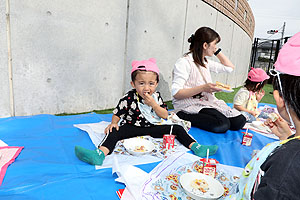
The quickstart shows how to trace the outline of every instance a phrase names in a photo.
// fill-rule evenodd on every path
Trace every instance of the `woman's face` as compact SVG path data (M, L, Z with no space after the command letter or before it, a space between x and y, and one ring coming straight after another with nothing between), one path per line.
M216 38L215 40L209 43L204 43L203 46L203 52L204 56L210 56L210 57L214 55L214 54L217 49L217 41L218 41Z

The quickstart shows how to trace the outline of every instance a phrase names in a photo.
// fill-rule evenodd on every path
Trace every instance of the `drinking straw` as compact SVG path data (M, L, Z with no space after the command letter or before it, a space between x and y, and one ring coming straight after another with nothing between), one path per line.
M171 148L171 144L169 142L166 146L167 149L169 149ZM172 132L173 126L172 124L169 135L172 135ZM168 144L168 148L167 147Z
M172 124L170 131L170 135L172 135L172 132L173 126Z
M209 149L207 149L207 151L206 162L208 162L209 153Z
M249 127L246 129L246 133L245 134L247 135Z

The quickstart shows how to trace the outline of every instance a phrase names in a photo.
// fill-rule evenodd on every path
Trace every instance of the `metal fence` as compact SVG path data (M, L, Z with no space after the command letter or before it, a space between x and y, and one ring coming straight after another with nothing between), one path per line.
M274 63L275 63L280 49L283 44L287 42L287 40L291 37L284 37L286 38L273 40L269 39L255 38L252 47L251 58L249 67L260 68L264 69L267 73L272 68Z

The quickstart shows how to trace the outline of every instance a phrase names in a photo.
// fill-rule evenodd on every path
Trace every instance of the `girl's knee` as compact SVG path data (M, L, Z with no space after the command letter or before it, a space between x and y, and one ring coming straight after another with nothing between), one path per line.
M233 131L238 130L239 130L243 128L246 123L246 118L242 115L237 116L239 117L234 117L236 118L231 120L231 125L230 130L235 130Z

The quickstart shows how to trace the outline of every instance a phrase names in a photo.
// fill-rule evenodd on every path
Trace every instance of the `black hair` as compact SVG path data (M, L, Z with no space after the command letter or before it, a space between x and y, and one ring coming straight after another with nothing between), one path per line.
M132 82L134 82L138 73L141 73L139 72L144 71L145 73L146 70L142 68L145 68L145 66L139 66L137 67L142 69L137 70L132 73L131 74L131 78ZM156 80L158 84L159 81L159 76L156 72L152 72L156 74Z
M244 87L248 88L246 89L253 92L255 92L260 91L265 85L266 84L268 80L264 80L263 82L255 82L248 79L245 82ZM258 83L259 85L256 88L256 86Z
M300 118L300 77L286 74L280 74L280 80L282 87L282 92L281 92L279 84L278 77L276 76L274 77L273 82L273 88L274 90L278 90L279 94L284 100L295 112L299 120Z
M221 41L221 39L218 33L212 29L208 27L200 27L188 40L189 44L190 42L189 52L185 54L187 54L192 53L193 55L194 62L199 65L205 67L204 61L208 62L207 61L206 58L203 58L203 44L206 42L208 44L212 42L217 39L217 43Z

